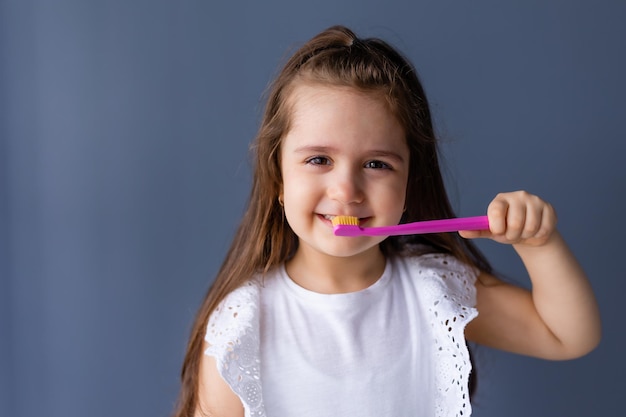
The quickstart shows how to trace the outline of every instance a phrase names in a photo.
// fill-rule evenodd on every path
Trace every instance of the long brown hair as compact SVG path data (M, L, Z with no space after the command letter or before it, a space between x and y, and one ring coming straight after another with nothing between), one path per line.
M280 161L280 142L289 129L289 94L297 82L307 82L349 87L379 95L384 98L404 128L410 152L410 163L406 207L402 222L454 217L440 171L437 144L427 99L413 65L398 52L382 40L374 38L360 39L350 30L341 26L334 26L318 34L297 50L287 62L271 86L263 118L252 149L254 157L254 177L247 208L225 259L196 316L182 369L182 385L175 417L193 417L198 400L199 368L207 322L210 315L227 294L239 287L256 274L266 272L289 259L297 248L298 239L285 220L278 198L282 184ZM419 244L424 244L436 251L451 254L463 261L485 271L492 270L486 260L472 244L455 234L435 234L430 235L403 237L391 237L379 244L386 255L403 253Z

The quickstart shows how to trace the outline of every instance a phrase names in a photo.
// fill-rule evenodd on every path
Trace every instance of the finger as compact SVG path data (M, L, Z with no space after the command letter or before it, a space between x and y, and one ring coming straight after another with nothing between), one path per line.
M526 207L525 220L522 231L520 237L522 239L529 239L535 237L541 228L543 221L544 205L542 201L537 199L539 201L530 201Z
M492 234L497 236L502 235L506 232L506 218L509 204L506 198L500 193L489 205L487 210L487 214L489 222L489 227Z
M522 236L526 222L527 212L527 208L525 204L521 204L519 201L515 201L510 204L506 214L506 227L505 236L508 241L513 242L517 242Z
M542 209L542 219L541 224L536 234L536 237L543 238L548 236L555 230L557 221L557 217L554 209L551 205L546 203Z

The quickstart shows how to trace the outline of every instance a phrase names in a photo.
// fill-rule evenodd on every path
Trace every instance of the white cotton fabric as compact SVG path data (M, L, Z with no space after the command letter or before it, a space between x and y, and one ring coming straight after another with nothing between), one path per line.
M463 333L465 325L478 313L474 308L476 271L448 255L431 254L415 257L389 259L383 274L370 288L347 294L318 294L297 286L287 275L282 267L265 276L263 282L252 281L229 294L210 317L205 338L209 346L205 353L215 357L221 375L243 402L246 415L275 417L300 416L468 416L471 412L467 388L471 367Z

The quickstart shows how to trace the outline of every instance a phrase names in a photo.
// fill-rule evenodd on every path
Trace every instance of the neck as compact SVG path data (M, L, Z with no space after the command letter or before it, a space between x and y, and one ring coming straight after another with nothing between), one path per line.
M299 249L291 260L286 263L286 271L290 278L297 284L311 291L327 294L355 292L366 288L376 282L384 272L386 261L379 247L376 246L366 251L350 257L337 257L306 250Z

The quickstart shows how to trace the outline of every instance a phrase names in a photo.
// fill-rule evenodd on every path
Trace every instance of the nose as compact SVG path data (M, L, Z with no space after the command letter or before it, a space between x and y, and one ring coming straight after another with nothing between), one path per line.
M327 193L328 197L344 205L363 203L364 197L363 187L361 178L355 173L350 170L346 170L342 172L336 172L330 179L327 189Z

